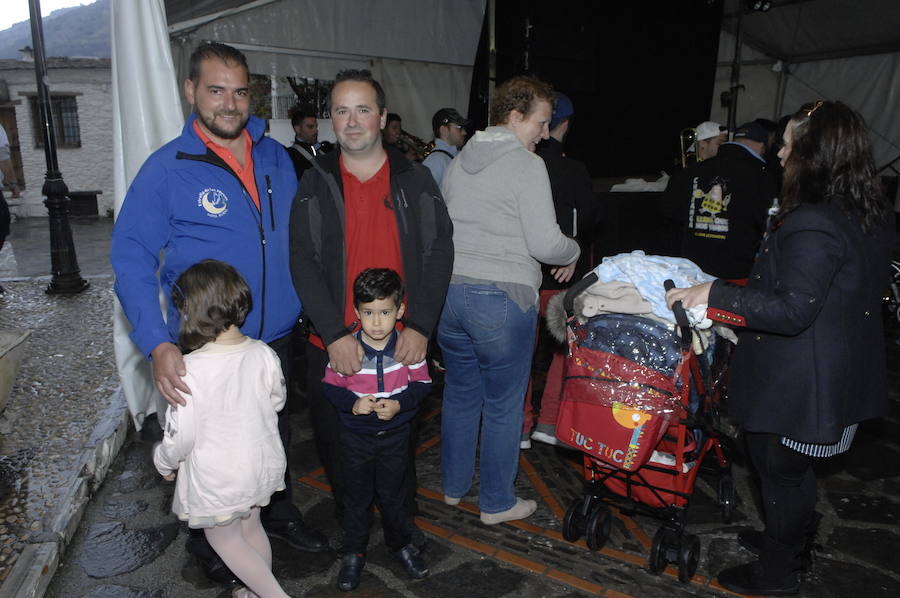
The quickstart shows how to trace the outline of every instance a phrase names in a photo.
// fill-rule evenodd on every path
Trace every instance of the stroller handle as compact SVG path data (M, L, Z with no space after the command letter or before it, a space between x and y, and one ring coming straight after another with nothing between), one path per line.
M672 305L672 309L676 322L681 330L681 337L683 345L685 342L689 345L691 341L691 327L681 301L679 300ZM665 291L675 288L675 283L670 279L668 279L663 282Z
M599 280L599 278L596 272L590 272L568 289L565 294L563 304L568 317L572 317L574 314L574 298L580 294L593 284Z

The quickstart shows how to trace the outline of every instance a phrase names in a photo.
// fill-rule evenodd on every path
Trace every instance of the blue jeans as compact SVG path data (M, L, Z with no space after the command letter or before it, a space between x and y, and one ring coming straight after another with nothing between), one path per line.
M537 309L533 307L524 312L505 292L492 285L451 284L440 320L438 338L446 369L442 416L441 467L444 495L457 498L464 496L471 488L475 465L475 453L480 434L480 510L485 513L499 513L516 505L515 488L523 414L522 404L529 377L536 327Z

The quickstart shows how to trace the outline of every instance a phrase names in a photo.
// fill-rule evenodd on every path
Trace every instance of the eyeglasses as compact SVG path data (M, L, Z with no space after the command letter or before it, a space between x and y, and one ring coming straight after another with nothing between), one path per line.
M806 112L806 118L810 118L813 112L814 112L825 103L821 100L817 100L819 101L816 101L812 108L808 109Z

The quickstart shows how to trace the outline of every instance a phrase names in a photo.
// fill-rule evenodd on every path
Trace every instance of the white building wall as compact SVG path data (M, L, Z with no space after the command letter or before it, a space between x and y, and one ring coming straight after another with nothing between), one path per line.
M111 86L111 70L107 68L49 69L50 94L73 94L77 105L81 140L81 148L57 148L57 156L62 177L70 191L103 191L98 197L98 211L101 216L111 209L114 201ZM26 187L21 204L13 208L18 216L47 216L41 191L46 173L45 149L35 147L33 122L28 95L36 93L35 75L33 69L5 70L1 75L8 83L11 100L17 101L15 108Z

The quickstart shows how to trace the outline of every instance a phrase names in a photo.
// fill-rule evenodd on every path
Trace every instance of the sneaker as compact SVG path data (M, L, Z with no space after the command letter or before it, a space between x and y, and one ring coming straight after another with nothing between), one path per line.
M555 427L547 424L539 424L531 435L531 439L550 445L558 445L558 440L555 433Z
M517 497L515 505L509 509L496 513L487 513L481 512L480 517L482 522L487 525L494 525L505 522L527 518L535 512L537 505L536 501L522 499Z
M445 494L444 497L444 501L447 505L454 506L458 505L460 502L461 498L453 497L449 496Z

